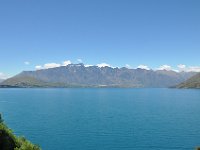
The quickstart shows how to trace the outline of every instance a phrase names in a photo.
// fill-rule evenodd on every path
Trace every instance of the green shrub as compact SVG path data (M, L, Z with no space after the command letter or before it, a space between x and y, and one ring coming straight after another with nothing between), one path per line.
M23 137L18 137L13 134L12 130L7 127L5 123L4 124L1 116L1 113L0 116L0 138L8 139L7 140L6 142L9 143L14 142L14 148L15 146L14 150L40 150L42 149L38 146L33 144L29 141L27 140ZM8 141L9 138L10 141ZM5 137L2 136L7 136ZM4 148L7 149L9 148Z
M0 113L0 123L3 123L2 115Z

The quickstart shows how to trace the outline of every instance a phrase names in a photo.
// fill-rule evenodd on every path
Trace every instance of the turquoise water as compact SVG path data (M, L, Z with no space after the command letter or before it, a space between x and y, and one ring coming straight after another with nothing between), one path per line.
M3 114L7 124L14 130L17 135L24 135L31 141L40 145L45 150L148 150L191 150L196 146L200 145L200 90L159 89L0 89L0 110Z

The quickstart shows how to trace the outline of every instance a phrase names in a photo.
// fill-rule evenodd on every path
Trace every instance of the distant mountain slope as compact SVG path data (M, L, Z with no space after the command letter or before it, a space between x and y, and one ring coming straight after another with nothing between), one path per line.
M167 87L179 84L194 75L194 73L179 73L172 71L168 71L164 70L160 71L147 70L143 69L128 69L124 67L123 68L99 67L95 66L85 67L84 64L71 64L69 65L55 68L39 70L35 71L25 71L9 79L8 79L1 83L1 86L6 87L6 86L27 87L77 87L81 86L85 87Z
M6 86L4 87L8 86L17 87L44 87L49 83L44 82L32 77L24 75L25 76L22 76L18 75L14 77L4 81L2 84Z
M4 81L3 79L0 79L0 83Z
M177 88L200 88L200 73L197 74L184 82L178 85Z

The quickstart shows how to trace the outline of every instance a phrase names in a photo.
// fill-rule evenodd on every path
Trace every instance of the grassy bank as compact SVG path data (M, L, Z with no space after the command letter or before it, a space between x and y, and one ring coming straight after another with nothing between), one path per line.
M38 146L33 144L29 141L27 140L23 137L18 137L13 134L12 130L7 127L7 126L3 121L1 117L1 113L0 116L0 150L40 150L42 149Z

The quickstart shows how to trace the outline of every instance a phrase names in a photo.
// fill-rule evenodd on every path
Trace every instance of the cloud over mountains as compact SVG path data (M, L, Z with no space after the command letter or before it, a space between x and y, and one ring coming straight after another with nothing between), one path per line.
M126 63L125 67L131 69L131 68L134 69L138 68L148 70L163 70L179 72L200 72L200 66L187 66L183 64L180 64L175 67L173 67L167 64L162 65L156 68L152 68L147 65L142 64L137 66L138 67L132 67L131 65L127 64ZM35 68L37 70L45 69L54 68L62 66L66 66L70 64L72 64L73 63L69 60L67 60L60 63L55 63L55 62L43 64L44 65L36 65ZM96 66L101 67L99 68L103 67L107 67L116 68L111 65L111 64L103 62L104 63L95 64L97 65L88 64L84 65L85 67ZM76 61L79 63L82 63L83 62L82 59L77 59Z
M38 70L45 69L54 68L62 66L66 66L72 63L71 62L70 60L65 60L67 61L63 61L63 63L59 64L61 63L47 63L42 66L40 65L35 66L35 69Z
M185 65L181 64L177 66L179 70L179 71L190 72L200 72L200 66L187 66Z
M0 80L4 80L8 78L9 78L9 76L1 72L0 73Z
M150 68L148 66L144 65L139 65L137 68L141 69L150 70Z

